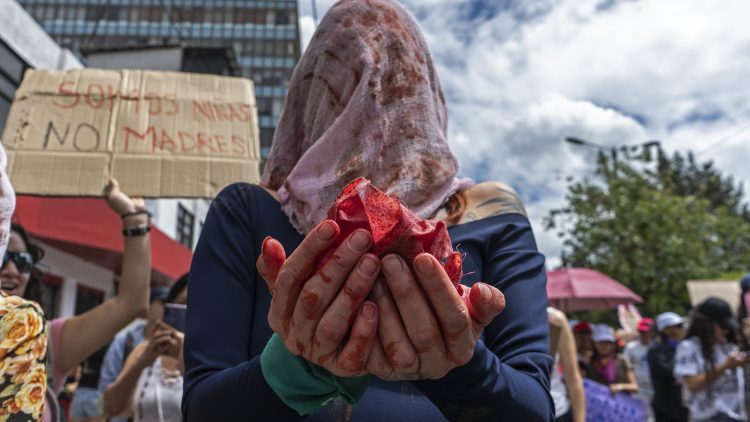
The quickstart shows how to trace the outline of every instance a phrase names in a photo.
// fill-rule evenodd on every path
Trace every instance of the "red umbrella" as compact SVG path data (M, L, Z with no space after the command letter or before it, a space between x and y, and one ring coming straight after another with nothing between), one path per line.
M614 309L617 305L643 302L642 298L615 280L597 271L581 268L564 268L547 272L547 292L550 305L564 311L576 311L598 309Z

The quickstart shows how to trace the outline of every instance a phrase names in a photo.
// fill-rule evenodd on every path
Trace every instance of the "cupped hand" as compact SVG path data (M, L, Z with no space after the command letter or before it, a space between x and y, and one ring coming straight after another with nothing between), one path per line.
M378 310L373 302L366 299L380 269L380 261L375 255L367 253L372 243L371 235L366 230L358 230L351 234L334 252L323 266L316 272L316 267L340 234L339 226L328 219L311 231L288 259L280 243L270 238L266 239L256 265L260 274L266 281L273 297L268 316L269 325L283 340L289 351L323 367L338 376L351 376L363 374L367 357L377 334Z
M111 209L121 216L128 213L146 210L145 201L141 198L131 198L120 190L119 183L114 178L110 178L104 190L104 194Z
M371 295L378 307L379 313L379 334L367 363L367 371L385 380L417 379L440 379L454 368L466 364L473 356L477 341L485 328L505 307L504 295L496 288L484 283L478 283L469 288L462 285L463 295L459 294L438 261L431 254L421 254L414 259L415 275L400 256L388 255L382 259L384 279L378 280Z

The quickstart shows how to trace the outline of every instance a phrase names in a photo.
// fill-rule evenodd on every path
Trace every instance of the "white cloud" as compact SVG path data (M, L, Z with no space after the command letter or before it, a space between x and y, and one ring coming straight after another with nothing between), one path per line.
M659 138L668 150L703 150L713 142L733 135L714 149L706 151L698 158L715 160L717 167L750 185L750 167L747 163L750 128L738 133L738 129L750 122L750 93L745 86L750 67L750 26L745 22L750 14L750 3L743 0L726 0L719 5L712 0L662 0L657 2L576 0L510 1L496 4L478 0L409 0L404 3L415 13L425 32L447 95L450 115L450 140L465 174L484 180L493 178L511 183L522 193L535 228L539 247L554 264L562 246L555 233L545 233L540 222L549 209L562 205L565 189L565 176L586 174L595 155L592 150L565 145L562 137L573 135L605 145L619 145ZM492 17L469 20L473 4L502 9ZM319 17L333 1L318 1ZM301 18L309 30L310 24L301 5Z

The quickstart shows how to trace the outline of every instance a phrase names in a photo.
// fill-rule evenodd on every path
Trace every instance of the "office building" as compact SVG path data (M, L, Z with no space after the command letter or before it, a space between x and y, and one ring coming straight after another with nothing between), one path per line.
M49 318L71 316L87 310L115 294L122 255L121 220L101 198L58 198L18 195L13 222L23 225L33 241L44 249L45 255L38 267L43 273L41 302ZM83 67L82 63L68 50L60 47L15 0L0 0L0 133L5 125L10 105L26 70L32 68L65 70ZM178 228L183 227L185 233L165 232L156 227L151 231L152 247L152 283L157 284L169 284L187 270L191 259L190 244L192 237L193 221L183 216L183 224L167 224ZM170 203L162 206L163 219L168 219L170 213L187 215L183 205ZM193 213L201 209L192 208Z
M293 69L300 55L299 33L296 0L30 0L19 1L49 34L61 45L78 53L93 49L169 46L230 48L234 51L241 76L254 80L258 105L262 157L267 156Z

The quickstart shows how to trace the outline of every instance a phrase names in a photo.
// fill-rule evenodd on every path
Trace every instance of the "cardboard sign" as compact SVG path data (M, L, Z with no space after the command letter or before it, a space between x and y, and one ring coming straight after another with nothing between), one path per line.
M732 312L736 311L740 303L741 288L739 282L735 281L730 281L692 280L687 282L687 287L691 304L692 306L696 306L710 297L716 297L722 299L728 303Z
M213 197L226 185L236 181L255 182L259 181L259 148L256 104L252 81L240 78L184 73L125 70L80 69L67 71L28 70L16 94L2 139L9 157L8 174L17 193L62 196L100 196L110 175L118 180L124 192L132 196L155 197Z

